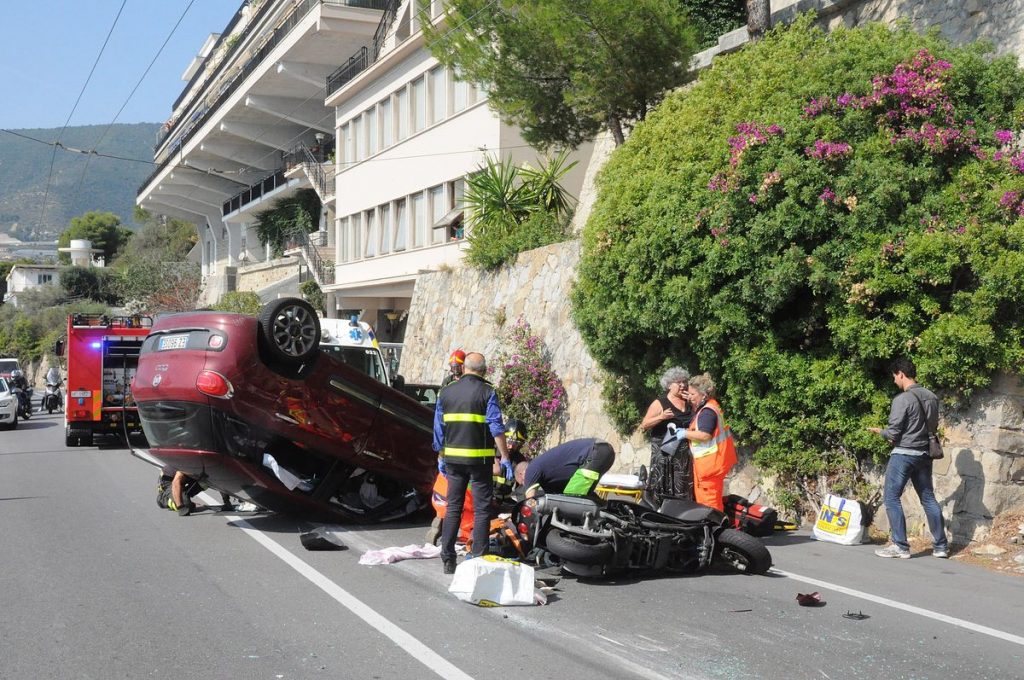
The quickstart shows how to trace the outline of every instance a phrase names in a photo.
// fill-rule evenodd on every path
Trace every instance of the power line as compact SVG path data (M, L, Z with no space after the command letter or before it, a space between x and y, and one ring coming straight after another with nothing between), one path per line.
M108 32L99 52L94 61L89 73L67 118L57 137L51 156L46 187L40 210L40 214L36 227L42 228L48 195L52 182L54 164L58 145L88 86L126 4L128 0L122 0L121 5Z
M195 2L195 0L190 0L177 21L135 85L99 138L93 145L92 151L94 152L104 140L123 111L131 100L161 54ZM91 155L87 160L75 191L76 196L80 191L88 170L91 159Z

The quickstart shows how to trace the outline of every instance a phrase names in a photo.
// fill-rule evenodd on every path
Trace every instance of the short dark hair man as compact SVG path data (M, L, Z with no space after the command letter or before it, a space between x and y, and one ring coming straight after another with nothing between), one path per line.
M527 463L516 465L516 480L525 488L525 498L533 498L541 489L546 493L586 496L594 490L601 476L611 468L615 460L615 451L606 441L592 438L583 438L569 441L550 449Z
M933 557L948 558L948 546L941 509L934 495L932 476L932 460L929 456L929 434L937 431L939 402L937 396L916 382L916 367L910 359L902 358L894 361L890 367L894 382L902 391L892 401L888 424L885 429L874 427L868 429L894 444L886 470L883 497L890 528L892 544L874 552L880 557L905 559L910 557L905 518L901 502L901 496L908 483L912 483L924 509L933 541Z
M435 410L433 447L444 459L448 486L446 515L442 525L441 554L445 574L454 573L456 558L455 547L467 486L472 485L474 520L472 554L477 557L486 553L489 541L490 509L493 493L492 468L496 446L500 457L500 468L509 479L513 474L506 442L504 420L494 388L485 380L486 362L482 354L473 352L466 355L463 376L440 391Z

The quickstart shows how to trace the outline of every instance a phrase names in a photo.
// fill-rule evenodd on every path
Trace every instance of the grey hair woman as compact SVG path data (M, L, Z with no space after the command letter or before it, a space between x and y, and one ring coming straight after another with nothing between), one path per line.
M657 508L665 496L679 496L692 497L692 462L687 441L683 440L671 454L663 452L662 445L671 424L684 431L688 426L693 412L686 397L690 374L687 370L674 365L663 372L659 382L664 392L651 403L641 422L641 428L649 432L651 451L651 457L646 497L653 507Z

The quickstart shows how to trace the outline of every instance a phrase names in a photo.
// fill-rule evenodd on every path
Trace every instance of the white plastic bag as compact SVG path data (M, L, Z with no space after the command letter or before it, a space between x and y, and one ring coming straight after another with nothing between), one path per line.
M534 587L534 568L514 560L489 555L463 561L457 568L448 591L460 600L481 606L534 605L536 601Z
M862 543L865 530L860 502L829 494L820 508L813 530L814 537L818 540L846 545L853 545Z

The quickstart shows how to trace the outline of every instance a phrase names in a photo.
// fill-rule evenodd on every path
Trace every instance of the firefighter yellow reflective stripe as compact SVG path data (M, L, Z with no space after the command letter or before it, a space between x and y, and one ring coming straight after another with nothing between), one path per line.
M480 449L446 447L444 449L444 457L479 458L494 457L494 448Z
M443 413L443 420L445 423L452 422L465 422L486 423L486 415L481 414L463 413Z

